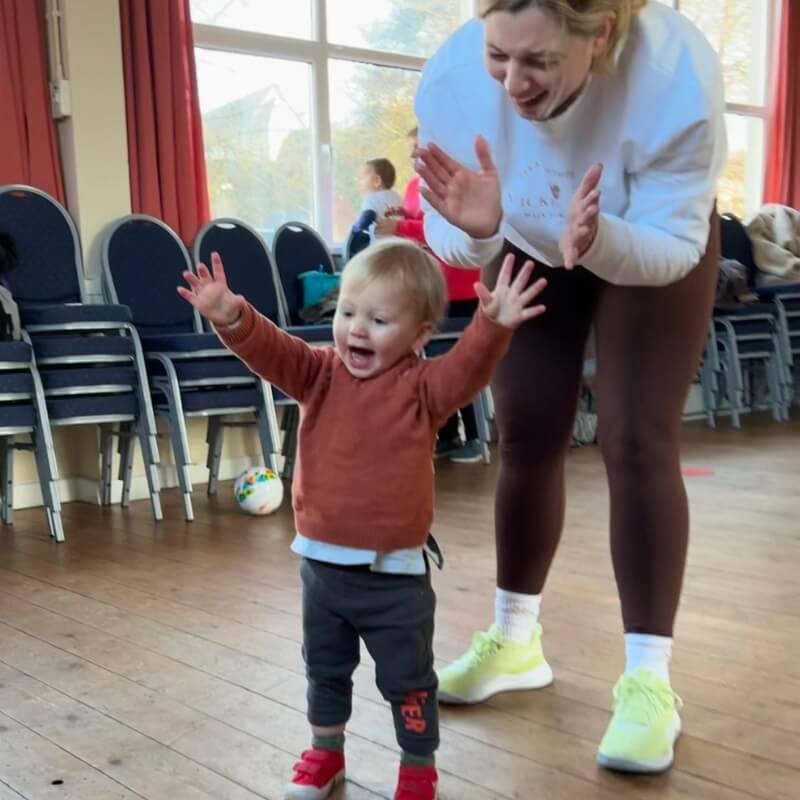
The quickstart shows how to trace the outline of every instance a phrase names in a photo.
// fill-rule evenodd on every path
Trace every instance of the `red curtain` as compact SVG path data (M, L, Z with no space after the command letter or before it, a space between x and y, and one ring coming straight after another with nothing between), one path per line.
M767 138L766 168L764 188L764 202L778 203L800 209L800 0L782 0L778 27L777 62L773 78Z
M193 38L188 0L120 0L132 207L135 213L146 213L165 221L188 244L210 216L205 160L195 67Z
M0 0L0 119L0 184L21 183L32 185L47 192L63 203L64 199L63 180L54 122L50 110L45 41L44 15L41 3L28 0Z

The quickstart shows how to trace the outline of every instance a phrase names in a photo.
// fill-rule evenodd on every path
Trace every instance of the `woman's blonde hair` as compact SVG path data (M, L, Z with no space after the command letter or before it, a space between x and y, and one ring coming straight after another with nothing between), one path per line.
M390 279L398 281L407 299L411 303L420 322L438 323L444 315L447 304L447 293L442 271L437 262L417 244L412 241L395 237L389 237L379 240L357 254L346 264L341 281L358 286L363 286L377 279Z
M480 0L480 16L484 18L493 13L503 11L514 13L530 8L537 8L550 15L563 26L568 33L575 36L592 37L599 33L604 19L611 12L614 16L614 26L610 36L606 53L596 58L591 69L596 72L604 72L610 69L618 51L622 49L627 39L633 19L646 4L648 0Z

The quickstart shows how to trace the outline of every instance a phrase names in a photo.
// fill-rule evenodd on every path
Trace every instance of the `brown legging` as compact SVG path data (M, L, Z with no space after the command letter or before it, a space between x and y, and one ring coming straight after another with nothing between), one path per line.
M679 445L682 409L705 343L716 281L719 246L718 220L714 214L708 248L700 264L679 282L661 288L613 286L580 267L571 272L537 265L533 277L545 276L549 282L541 301L547 305L546 314L522 326L514 335L508 354L499 365L492 384L500 442L500 469L496 495L497 586L513 592L540 594L562 533L565 502L564 464L577 403L586 339L593 323L598 365L599 441L608 476L611 510L611 550L626 632L671 636L682 585L688 539L688 504L680 470ZM485 282L493 287L501 258L485 270ZM516 252L518 269L527 256L507 242L503 252Z

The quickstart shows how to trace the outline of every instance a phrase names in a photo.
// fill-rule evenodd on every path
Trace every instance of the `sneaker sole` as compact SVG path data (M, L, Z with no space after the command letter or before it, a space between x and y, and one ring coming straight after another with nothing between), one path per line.
M453 456L449 456L448 459L451 463L460 464L472 464L479 463L484 460L482 455L474 455L476 456L463 457Z
M632 760L606 756L598 749L597 762L600 766L610 770L629 773L648 774L660 773L669 769L674 764L674 746L681 734L681 727L680 718L678 717L673 733L673 742L668 753L663 758L641 761Z
M553 683L553 671L546 662L534 670L516 675L505 675L499 676L477 686L469 693L462 695L453 695L439 689L438 698L440 703L456 705L481 703L495 695L506 692L532 690L544 688Z
M324 800L329 797L333 793L337 786L345 781L345 771L342 770L329 781L325 786L321 787L288 785L284 795L284 800Z

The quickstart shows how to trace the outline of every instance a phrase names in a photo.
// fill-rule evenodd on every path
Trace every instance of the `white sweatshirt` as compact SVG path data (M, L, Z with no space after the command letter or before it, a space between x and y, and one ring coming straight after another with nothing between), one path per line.
M578 99L559 117L542 123L525 120L516 113L502 85L490 77L483 63L483 20L475 18L456 31L425 66L415 102L422 143L434 142L460 162L477 170L474 142L477 133L486 137L502 183L503 218L498 232L488 239L474 240L425 204L425 235L430 246L447 263L481 267L499 254L504 238L547 265L560 266L564 262L558 246L572 196L589 166L602 162L600 217L598 236L579 262L607 282L628 285L665 285L683 278L699 261L706 248L717 180L726 160L723 84L719 59L701 33L682 15L659 3L649 3L639 14L612 73L593 76Z

